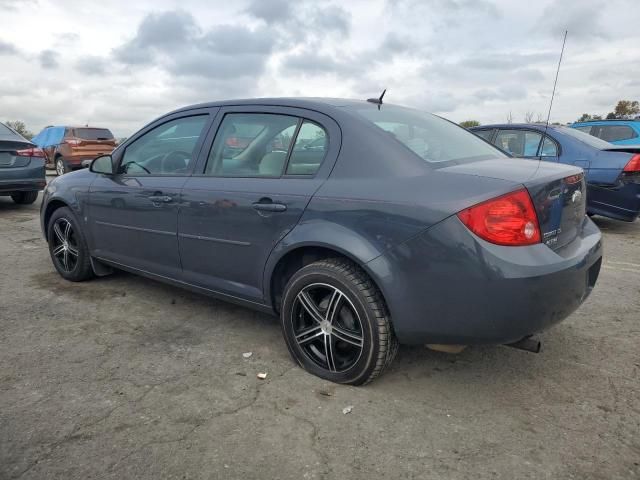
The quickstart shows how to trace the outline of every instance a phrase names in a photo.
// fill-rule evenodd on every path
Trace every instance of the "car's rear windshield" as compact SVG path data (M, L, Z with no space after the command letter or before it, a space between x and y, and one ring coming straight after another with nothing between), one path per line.
M7 127L1 123L0 124L0 134L7 135L15 135L12 130Z
M600 150L610 148L612 147L612 144L599 138L574 128L567 127L563 126L558 126L554 128L559 132L575 138L583 143L584 143Z
M507 157L504 153L468 131L444 119L428 113L412 109L390 105L382 105L380 109L376 108L367 108L355 109L358 114L386 132L393 138L403 144L424 160L430 163L472 161L498 157Z
M110 140L114 138L112 133L108 129L90 128L74 128L74 135L75 137L87 140Z

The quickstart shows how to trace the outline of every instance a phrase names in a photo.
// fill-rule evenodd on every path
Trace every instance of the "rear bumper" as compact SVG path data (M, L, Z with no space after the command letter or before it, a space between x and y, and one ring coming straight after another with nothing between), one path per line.
M629 183L613 188L602 187L590 184L588 188L587 196L588 202L587 208L588 212L624 221L634 221L640 214L640 184L636 183Z
M5 194L20 191L38 191L43 190L46 184L44 163L44 159L38 158L32 158L28 165L24 167L6 168L0 168L0 193Z
M542 244L524 247L503 247L488 243L471 234L457 218L453 216L418 236L368 263L367 267L377 281L388 304L396 334L401 343L418 344L430 343L449 344L501 344L510 343L543 330L567 317L588 297L598 277L602 255L601 233L595 225L586 217L582 235L557 252Z

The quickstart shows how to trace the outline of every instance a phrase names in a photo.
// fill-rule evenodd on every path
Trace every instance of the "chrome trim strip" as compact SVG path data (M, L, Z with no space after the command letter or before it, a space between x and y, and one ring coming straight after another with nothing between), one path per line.
M193 239L205 241L209 241L221 243L228 244L243 246L249 246L252 244L249 242L239 241L233 240L223 239L212 237L182 233L178 233L179 236L185 238Z
M128 230L139 231L149 233L159 234L166 235L176 235L176 232L172 232L159 230L149 229L139 227L135 227L126 225L116 224L95 220L95 224L112 227L115 228L119 228Z

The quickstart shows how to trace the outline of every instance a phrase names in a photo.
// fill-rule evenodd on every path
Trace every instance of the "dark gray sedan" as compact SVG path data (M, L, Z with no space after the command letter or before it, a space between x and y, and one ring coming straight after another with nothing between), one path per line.
M510 158L469 132L441 118L415 110L372 102L324 99L263 99L211 103L182 108L153 121L108 155L95 159L90 168L57 178L46 188L41 210L42 226L55 268L67 280L80 281L121 269L279 315L288 349L299 364L320 377L340 383L363 384L378 376L394 357L398 343L431 344L444 349L476 344L514 344L564 319L582 303L595 285L602 257L601 233L585 214L585 182L581 168Z
M10 196L17 204L32 204L37 198L38 192L43 189L46 183L45 176L45 161L44 152L12 129L0 122L0 196Z

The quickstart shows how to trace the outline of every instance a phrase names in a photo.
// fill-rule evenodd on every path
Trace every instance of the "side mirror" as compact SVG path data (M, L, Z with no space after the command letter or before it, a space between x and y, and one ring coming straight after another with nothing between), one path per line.
M111 155L104 155L94 159L91 163L89 169L91 172L109 175L113 175L114 171L113 164L113 160Z

